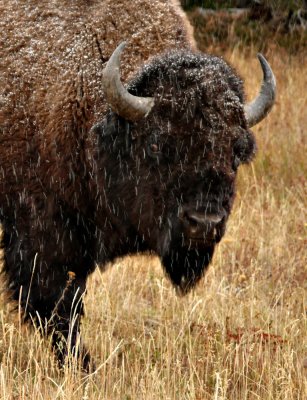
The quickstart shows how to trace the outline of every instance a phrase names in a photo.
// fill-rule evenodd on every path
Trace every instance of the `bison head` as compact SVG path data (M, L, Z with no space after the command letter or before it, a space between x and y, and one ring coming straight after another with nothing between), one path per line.
M263 118L273 105L275 94L275 81L273 73L263 56L258 56L265 76L260 93L252 103L245 105L242 82L232 68L220 58L199 53L174 52L155 58L139 72L125 89L120 81L119 60L124 43L115 50L104 72L105 97L111 109L103 123L97 125L94 130L99 138L99 158L96 163L103 165L104 182L103 187L105 201L108 202L109 217L115 224L119 224L119 230L132 238L122 238L120 243L131 241L128 251L153 250L158 254L169 277L181 293L186 293L202 276L213 255L214 248L224 235L226 223L232 208L235 192L235 182L238 166L251 160L256 152L255 138L249 128Z

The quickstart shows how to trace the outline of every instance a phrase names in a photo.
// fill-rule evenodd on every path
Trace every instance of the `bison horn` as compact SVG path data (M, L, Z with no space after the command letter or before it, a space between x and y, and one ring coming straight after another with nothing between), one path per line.
M244 106L245 115L247 122L249 128L255 125L263 119L264 119L271 109L274 103L276 95L276 82L274 74L269 64L265 58L262 54L258 54L258 58L260 62L262 68L263 74L263 81L258 95L253 101L249 103Z
M120 76L120 57L122 52L126 45L126 42L122 42L115 50L108 61L103 73L103 84L105 97L112 110L119 115L124 118L131 121L137 121L148 115L154 104L154 98L148 97L138 97L131 94L126 90L121 81Z

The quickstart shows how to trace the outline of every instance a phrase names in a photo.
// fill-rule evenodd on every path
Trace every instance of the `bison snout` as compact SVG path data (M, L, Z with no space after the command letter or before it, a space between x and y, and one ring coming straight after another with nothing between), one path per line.
M215 239L216 227L219 224L221 224L226 214L225 210L223 209L213 213L214 212L202 211L193 209L181 208L179 211L179 217L183 224L184 228L185 236L190 239L198 240L203 241L211 241Z
M186 213L186 217L193 225L196 224L205 224L203 225L210 224L216 224L220 222L223 218L225 214L224 213L216 214L200 213L196 211L191 211Z

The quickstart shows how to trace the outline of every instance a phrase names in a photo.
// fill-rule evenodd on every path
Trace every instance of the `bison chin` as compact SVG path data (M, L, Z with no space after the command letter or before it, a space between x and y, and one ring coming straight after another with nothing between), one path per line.
M177 290L178 293L183 295L189 292L203 276L207 267L211 261L214 251L215 246L221 239L225 232L226 221L228 217L225 212L221 213L220 217L216 213L214 221L212 215L204 214L204 217L199 213L195 212L189 214L190 218L183 216L170 215L159 236L157 253L159 254L166 273ZM197 214L197 222L195 215ZM193 221L191 217L195 218Z
M162 263L166 272L176 289L178 294L183 295L187 294L194 287L204 274L206 269L212 258L214 250L214 245L201 249L203 250L191 249L180 247L172 250L162 257Z

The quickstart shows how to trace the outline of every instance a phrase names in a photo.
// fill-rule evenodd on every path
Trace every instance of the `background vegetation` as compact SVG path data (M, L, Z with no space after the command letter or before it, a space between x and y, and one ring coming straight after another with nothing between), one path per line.
M186 4L186 10L192 23L195 27L196 38L202 51L207 49L216 47L220 48L224 51L234 48L239 47L241 51L251 48L256 48L260 51L266 51L270 48L280 51L285 50L285 58L289 54L301 54L307 52L307 3L302 1L291 1L287 2L282 0L270 1L255 1L251 0L243 1L235 1L234 0L213 2L207 1L198 2L192 1ZM244 7L235 11L226 7L234 7L243 3ZM203 4L204 11L194 5ZM210 7L216 12L210 12Z
M299 45L293 53L262 36L254 40L238 42L234 27L229 23L227 40L230 47L213 35L208 26L197 24L195 33L201 49L221 54L233 65L244 79L248 98L254 96L261 80L260 68L255 56L262 42L266 43L264 50L275 72L278 85L277 103L269 117L254 129L259 147L258 156L251 166L241 167L238 182L238 193L225 238L219 246L206 276L194 292L183 298L178 298L164 274L156 257L148 255L121 259L105 272L96 271L89 281L83 330L86 343L96 357L97 373L87 376L82 375L74 361L61 372L57 369L48 343L29 327L21 324L18 313L11 313L12 305L6 304L3 293L0 304L0 400L35 399L126 399L257 400L303 400L307 398L307 338L306 193L306 93L307 81L305 53Z
M217 9L233 7L249 7L255 4L262 4L266 6L272 7L273 11L284 11L295 10L301 8L306 8L307 4L306 0L216 0L181 0L181 4L185 9L194 7L198 6L206 8Z

